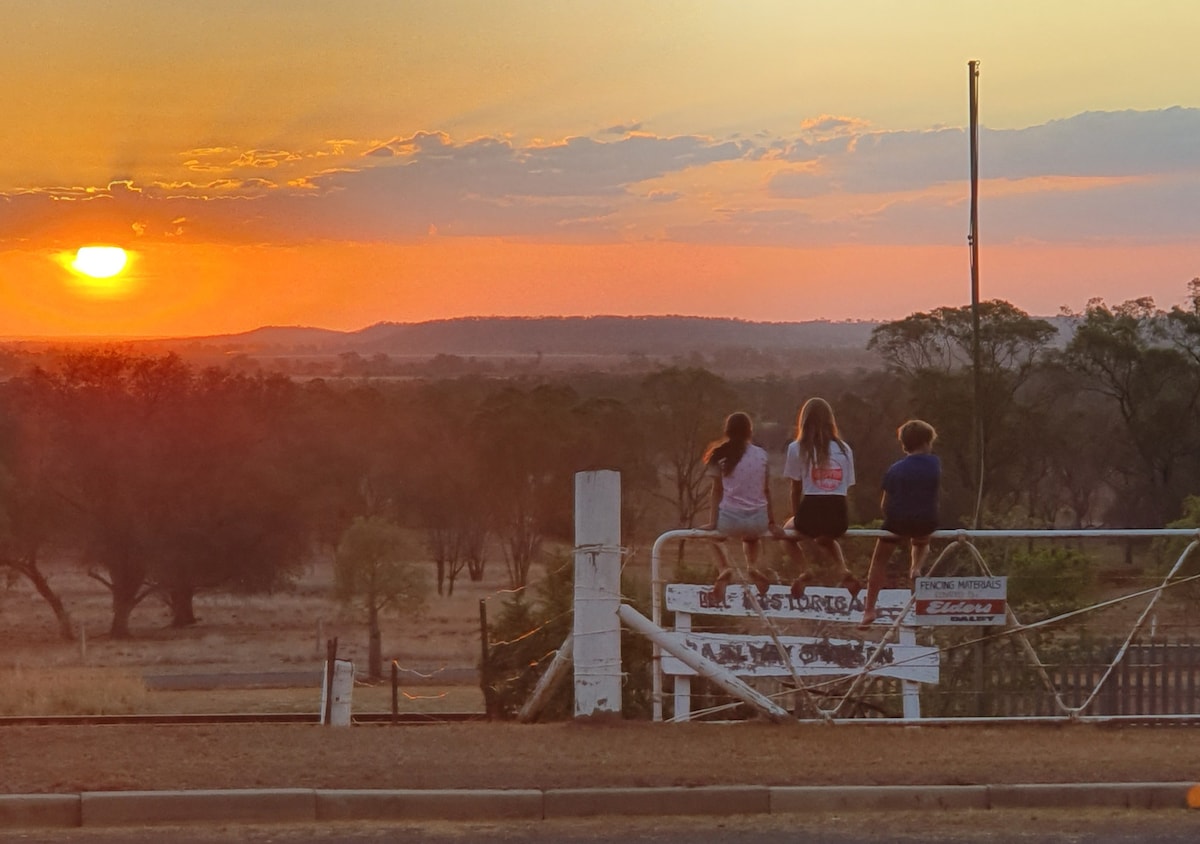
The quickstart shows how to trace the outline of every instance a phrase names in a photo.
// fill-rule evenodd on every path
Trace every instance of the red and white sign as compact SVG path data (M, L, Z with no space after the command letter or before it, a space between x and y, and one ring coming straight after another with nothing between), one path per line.
M1006 622L1007 608L1007 577L956 577L952 578L925 577L915 580L915 615L917 625L939 625L1003 626Z

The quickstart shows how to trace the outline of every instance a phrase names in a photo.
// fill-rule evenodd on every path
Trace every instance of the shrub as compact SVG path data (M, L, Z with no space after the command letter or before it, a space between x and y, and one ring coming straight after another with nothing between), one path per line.
M538 681L573 628L573 563L568 559L563 559L549 569L544 577L504 602L498 619L489 625L489 662L483 667L492 715L503 718L514 718L528 699ZM651 707L651 645L648 640L623 628L621 634L623 682L622 693L622 712L625 718L648 717ZM556 688L539 713L539 720L567 720L574 715L573 688L569 678ZM628 595L629 581L622 577L622 594L644 614L648 614L649 594Z
M1014 607L1025 610L1042 611L1051 616L1078 607L1085 603L1087 591L1095 580L1088 556L1076 549L1057 546L1013 551L1008 563L1008 599Z

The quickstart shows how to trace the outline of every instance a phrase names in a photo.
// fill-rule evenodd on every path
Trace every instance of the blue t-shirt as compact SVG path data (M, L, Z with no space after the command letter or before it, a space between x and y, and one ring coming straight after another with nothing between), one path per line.
M938 516L938 503L941 469L939 457L931 453L914 453L906 456L892 465L886 472L883 480L885 519L920 521L936 523Z

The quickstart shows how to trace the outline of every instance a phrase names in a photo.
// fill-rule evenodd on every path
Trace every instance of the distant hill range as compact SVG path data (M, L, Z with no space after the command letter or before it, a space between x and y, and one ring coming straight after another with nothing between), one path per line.
M426 356L439 354L472 356L576 355L580 354L672 356L709 352L721 348L745 348L767 351L803 348L863 350L876 323L816 321L785 323L752 322L734 319L675 316L657 317L594 316L590 317L485 317L452 319L413 323L380 323L351 333L304 327L263 327L246 333L198 338L154 341L154 345L174 348L219 347L223 352L252 355L357 353L361 355Z
M379 323L357 331L345 332L319 328L269 326L242 333L202 337L107 341L101 339L14 341L7 357L0 353L0 375L20 370L22 357L50 354L63 347L115 343L146 354L174 352L198 364L259 366L297 375L393 376L592 369L640 371L666 365L702 366L727 375L756 375L870 368L882 365L879 356L866 348L877 321L754 322L736 319L681 316L594 316L590 317L475 317L412 323ZM1060 328L1059 342L1070 336L1071 326L1060 317L1049 320Z

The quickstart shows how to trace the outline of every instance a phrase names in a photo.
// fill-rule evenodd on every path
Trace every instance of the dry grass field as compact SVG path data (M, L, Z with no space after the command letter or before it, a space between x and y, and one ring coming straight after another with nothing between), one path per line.
M23 580L0 590L0 715L117 714L243 712L317 712L320 700L320 675L329 638L337 638L339 657L354 661L360 673L366 670L367 630L357 613L331 599L332 570L325 564L309 571L292 589L271 595L242 596L203 592L196 600L197 625L184 629L171 629L166 608L151 597L136 609L131 620L133 639L115 640L109 636L109 595L103 586L69 565L53 570L52 581L82 634L74 643L60 639L51 611ZM504 567L497 564L485 583L457 582L454 596L430 594L421 615L384 617L382 638L385 662L395 660L402 670L400 711L483 711L482 694L471 679L480 655L479 601L487 598L490 613L499 611ZM373 712L391 710L390 682L378 687L360 683L354 691L355 710Z

